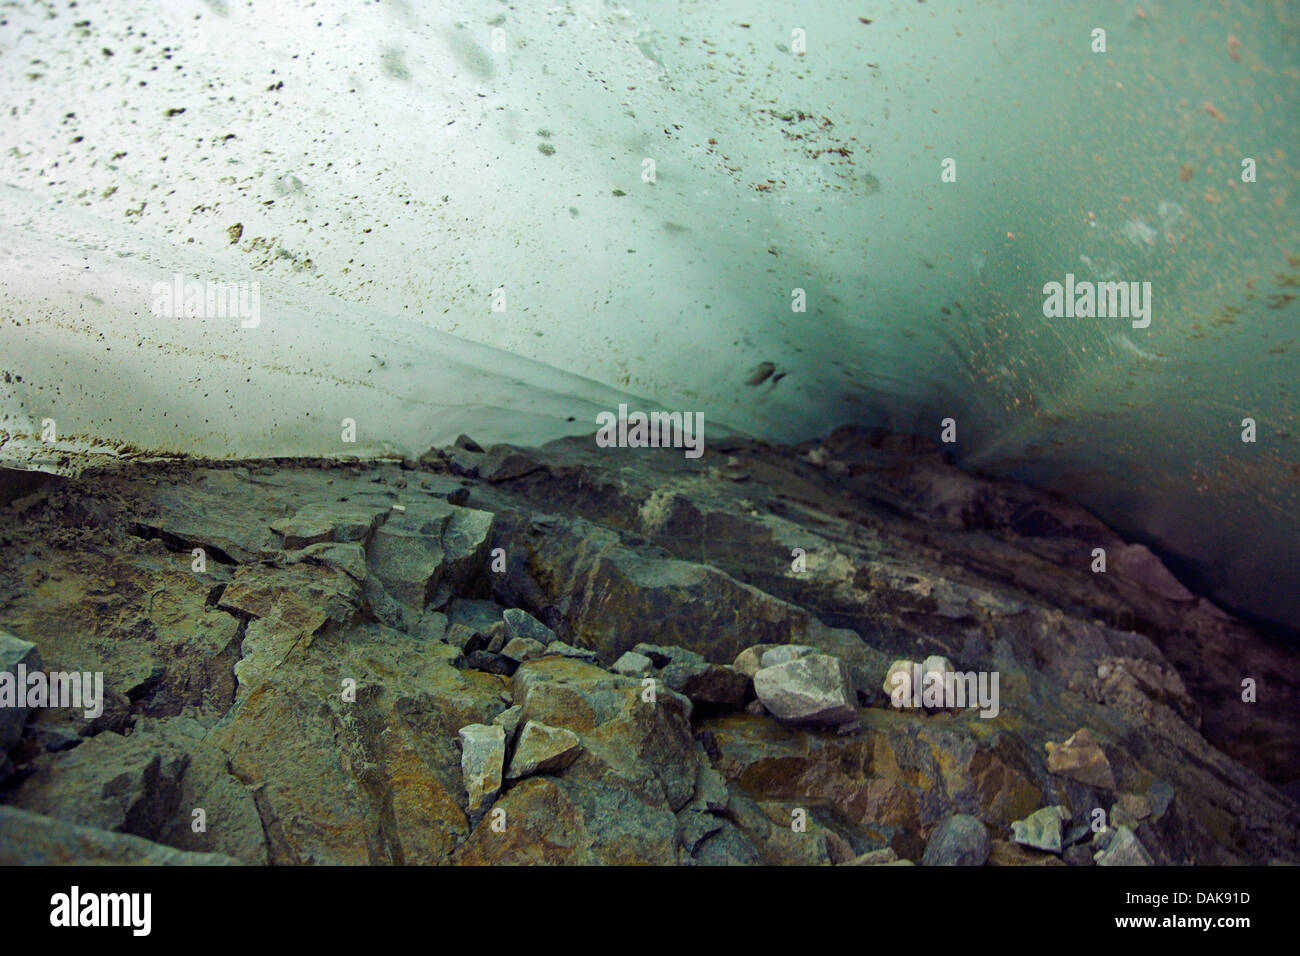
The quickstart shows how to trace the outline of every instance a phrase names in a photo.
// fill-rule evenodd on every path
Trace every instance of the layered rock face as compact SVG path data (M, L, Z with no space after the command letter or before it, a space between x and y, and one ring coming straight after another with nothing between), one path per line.
M1021 485L972 477L949 466L935 448L910 436L847 428L798 448L715 440L698 461L671 449L598 449L589 437L528 449L461 442L415 460L372 463L305 461L122 463L6 494L0 543L0 667L104 674L101 712L43 706L1 711L0 862L116 861L161 863L1086 865L1251 864L1300 861L1300 809L1291 797L1297 765L1297 654L1187 591L1145 547L1126 542L1084 511Z

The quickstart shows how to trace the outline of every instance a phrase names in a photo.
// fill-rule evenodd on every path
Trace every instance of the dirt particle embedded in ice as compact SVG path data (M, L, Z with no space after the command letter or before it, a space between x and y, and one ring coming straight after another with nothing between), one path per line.
M390 48L381 53L381 68L386 75L397 80L406 81L411 79L411 73L404 61L404 52L396 48Z
M775 370L774 364L768 361L764 361L751 370L744 383L749 386L757 386L761 384L771 376Z

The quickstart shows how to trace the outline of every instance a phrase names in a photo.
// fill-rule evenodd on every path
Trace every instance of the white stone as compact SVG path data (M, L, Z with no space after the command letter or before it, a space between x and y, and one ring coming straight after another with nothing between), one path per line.
M758 669L754 677L755 690L762 705L776 718L787 721L828 725L839 725L857 717L856 699L848 672L840 660L829 655L811 654L775 666Z

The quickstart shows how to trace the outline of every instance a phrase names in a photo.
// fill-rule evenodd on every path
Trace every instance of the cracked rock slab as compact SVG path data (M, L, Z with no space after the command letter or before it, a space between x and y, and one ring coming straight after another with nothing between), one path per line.
M117 866L189 865L194 866L239 865L239 861L223 854L187 852L159 844L140 837L77 824L0 804L0 866L112 865Z
M568 767L580 756L582 749L581 741L577 734L565 728L551 726L530 720L523 727L506 776L513 780L537 774L558 772Z
M921 861L923 866L982 866L987 861L990 851L990 839L986 826L975 817L967 814L955 814L945 819L931 834Z
M506 751L506 733L501 725L472 724L461 728L458 733L462 747L461 767L468 801L468 812L472 820L484 814L495 800L502 784L502 774Z

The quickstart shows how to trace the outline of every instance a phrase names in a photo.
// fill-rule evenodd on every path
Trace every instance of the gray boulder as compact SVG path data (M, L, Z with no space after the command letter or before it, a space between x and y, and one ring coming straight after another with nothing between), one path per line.
M947 818L935 828L926 846L921 862L923 866L982 866L988 859L990 852L990 840L987 829L983 823L972 815L956 814Z
M458 734L462 747L461 769L467 796L467 810L471 820L477 820L490 808L501 788L506 749L504 728L498 725L470 724L460 728Z
M771 667L761 668L754 674L754 686L759 700L767 711L779 720L809 724L838 725L856 718L856 698L847 670L838 658L820 654L811 654Z
M549 645L557 636L553 630L543 624L527 612L517 608L511 608L504 611L504 617L506 632L510 639L523 638L534 640L545 646Z
M547 650L545 646L536 640L524 637L516 637L505 644L500 653L504 657L517 663L522 663L545 655Z
M405 512L394 512L374 533L368 548L369 569L390 597L408 607L422 610L442 589L461 590L484 571L494 518L492 513L457 507L438 501L428 500L409 506Z
M423 609L434 595L436 587L444 569L445 557L440 541L436 538L401 526L394 522L379 529L376 533L369 552L369 565L372 573L391 597L409 607Z
M627 651L616 660L611 668L613 672L624 676L637 677L649 676L655 668L649 657L635 651Z

